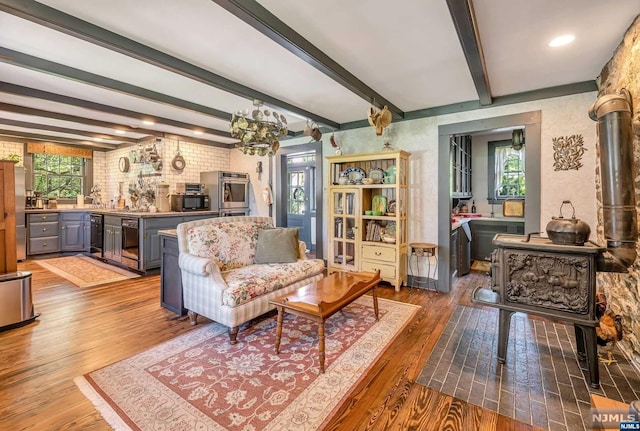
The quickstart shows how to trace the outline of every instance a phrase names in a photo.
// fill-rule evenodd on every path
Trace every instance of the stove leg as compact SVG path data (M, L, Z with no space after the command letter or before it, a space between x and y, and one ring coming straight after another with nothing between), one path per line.
M499 312L499 319L498 342L498 362L502 364L506 363L506 351L509 337L511 317L514 312L506 310L500 309Z
M597 344L595 327L575 324L575 327L579 329L583 334L582 338L584 343L586 357L590 380L590 386L595 389L600 388L599 377L599 363L597 355Z
M587 357L585 347L585 335L583 331L579 326L574 324L574 329L576 341L577 350L577 354L579 361L586 361Z

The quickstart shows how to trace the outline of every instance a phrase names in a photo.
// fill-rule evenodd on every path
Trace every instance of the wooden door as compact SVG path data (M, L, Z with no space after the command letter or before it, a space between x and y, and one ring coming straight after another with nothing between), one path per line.
M3 274L17 271L16 238L15 187L15 177L14 168L15 162L9 161L0 161L0 274Z

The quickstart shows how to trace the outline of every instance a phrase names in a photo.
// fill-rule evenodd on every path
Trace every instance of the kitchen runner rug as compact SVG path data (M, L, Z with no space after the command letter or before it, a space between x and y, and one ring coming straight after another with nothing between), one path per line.
M498 310L457 306L416 382L435 390L528 424L551 430L575 431L591 429L590 417L591 393L627 403L640 398L640 377L633 367L617 347L611 351L618 362L611 365L600 364L601 389L595 390L590 387L585 363L577 360L574 330L572 326L532 318L522 313L515 313L512 317L506 364L500 365L497 361Z
M380 320L376 323L370 296L364 295L325 322L326 370L324 374L319 373L317 338L317 323L286 313L279 355L275 353L276 316L272 316L242 328L236 345L230 345L226 327L216 323L210 323L137 355L77 378L75 382L86 397L90 399L107 422L116 430L275 430L318 430L407 323L419 308L413 305L379 298Z
M34 260L34 262L46 269L64 278L79 287L90 287L123 280L139 277L139 275L127 270L116 267L83 255L72 256L40 260Z

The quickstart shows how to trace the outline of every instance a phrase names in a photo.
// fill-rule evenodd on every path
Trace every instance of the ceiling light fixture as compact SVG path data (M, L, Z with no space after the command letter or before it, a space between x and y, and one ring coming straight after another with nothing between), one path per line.
M548 45L551 47L558 47L569 44L575 40L575 36L570 34L565 35L559 36L551 40Z
M150 120L143 120L142 123L146 125L154 125L155 123L154 121Z
M193 133L196 135L202 135L203 133L203 132L198 130L194 130Z
M118 134L126 134L126 131L122 130L115 130L115 133Z
M104 140L103 139L99 137L94 137L93 140L96 141L100 142Z
M232 115L230 130L231 136L241 141L235 145L239 150L245 154L262 156L267 155L271 157L276 153L280 146L279 139L287 135L287 121L285 116L275 111L270 111L267 109L261 109L263 102L257 99L253 101L254 108L250 114L248 108L242 111L238 111Z

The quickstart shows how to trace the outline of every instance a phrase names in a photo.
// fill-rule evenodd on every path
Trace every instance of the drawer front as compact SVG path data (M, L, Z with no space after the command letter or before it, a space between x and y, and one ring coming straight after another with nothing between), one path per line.
M88 213L82 212L61 212L61 217L63 221L84 221L85 218Z
M28 219L29 223L50 222L57 222L59 219L59 213L51 213L43 214L45 213L40 213L38 214L28 214Z
M374 272L380 269L381 278L389 280L395 280L396 276L396 267L393 265L384 264L379 262L371 261L363 261L361 266L363 271L370 272Z
M58 235L53 237L49 237L30 239L29 242L29 254L53 253L59 251L59 239Z
M395 263L395 248L391 247L383 247L371 245L362 245L362 259L377 260L386 262L391 263Z
M30 223L29 228L29 238L37 238L44 237L59 236L59 223L56 221L52 222Z

